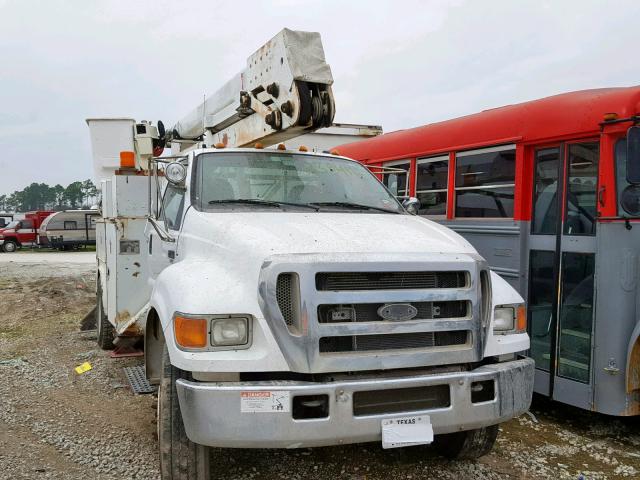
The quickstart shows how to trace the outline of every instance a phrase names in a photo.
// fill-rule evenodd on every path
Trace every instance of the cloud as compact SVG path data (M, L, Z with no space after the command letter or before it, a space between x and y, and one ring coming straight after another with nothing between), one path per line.
M321 32L327 58L334 74L338 121L381 124L387 131L415 126L494 107L576 89L637 84L640 68L629 56L636 42L633 29L624 27L640 13L640 2L619 0L612 9L594 1L535 2L489 1L312 1L278 0L270 2L68 1L30 2L0 2L0 172L0 193L9 193L34 181L65 184L92 176L88 131L83 119L94 116L125 116L173 123L243 67L246 57L283 27Z

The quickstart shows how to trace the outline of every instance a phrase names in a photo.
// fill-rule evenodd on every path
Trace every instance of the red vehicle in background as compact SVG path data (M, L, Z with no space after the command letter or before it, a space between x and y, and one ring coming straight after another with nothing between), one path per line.
M56 212L50 211L34 211L25 213L25 218L21 220L15 220L11 222L3 228L0 228L0 249L5 252L9 253L14 252L19 248L26 246L32 246L37 244L37 232L39 227L46 218Z

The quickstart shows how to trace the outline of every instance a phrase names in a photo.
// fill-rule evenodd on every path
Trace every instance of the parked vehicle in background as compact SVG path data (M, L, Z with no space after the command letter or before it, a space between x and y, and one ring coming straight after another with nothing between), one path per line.
M562 402L611 415L640 415L640 156L637 151L640 117L640 87L577 91L516 105L512 105L338 147L340 153L370 165L400 168L407 172L384 175L384 183L405 195L416 195L422 203L419 213L454 229L471 242L494 270L510 283L528 300L530 354L536 361L535 391Z
M82 246L91 245L95 245L95 227L96 220L100 217L100 213L96 210L67 210L54 213L45 219L38 230L38 243L42 246L58 249L65 250L72 248L76 249Z
M34 211L25 213L25 218L20 220L14 220L0 230L0 247L4 252L11 253L22 247L37 245L37 231L40 227L43 221L50 215L54 213L53 211Z
M0 213L0 229L5 228L10 222L14 220L14 216L13 214L5 213Z

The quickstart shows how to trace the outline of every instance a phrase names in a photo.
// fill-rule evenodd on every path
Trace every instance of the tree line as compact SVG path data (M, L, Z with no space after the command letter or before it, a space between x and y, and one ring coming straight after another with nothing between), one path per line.
M87 180L74 182L65 187L59 184L52 186L42 183L33 183L22 190L14 192L8 195L0 195L0 211L9 212L22 212L34 210L60 210L84 208L89 208L97 202L98 190L92 180Z

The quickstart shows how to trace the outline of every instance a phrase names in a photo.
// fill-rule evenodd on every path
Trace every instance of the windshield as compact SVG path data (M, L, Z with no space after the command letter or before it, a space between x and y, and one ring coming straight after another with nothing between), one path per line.
M194 205L201 210L240 208L271 208L276 207L286 210L323 211L328 210L355 210L374 213L386 212L395 213L403 212L401 205L364 166L356 162L338 158L263 151L259 152L238 152L201 154L198 158L195 186Z
M9 229L14 229L18 225L19 221L11 221L4 227L2 228Z

